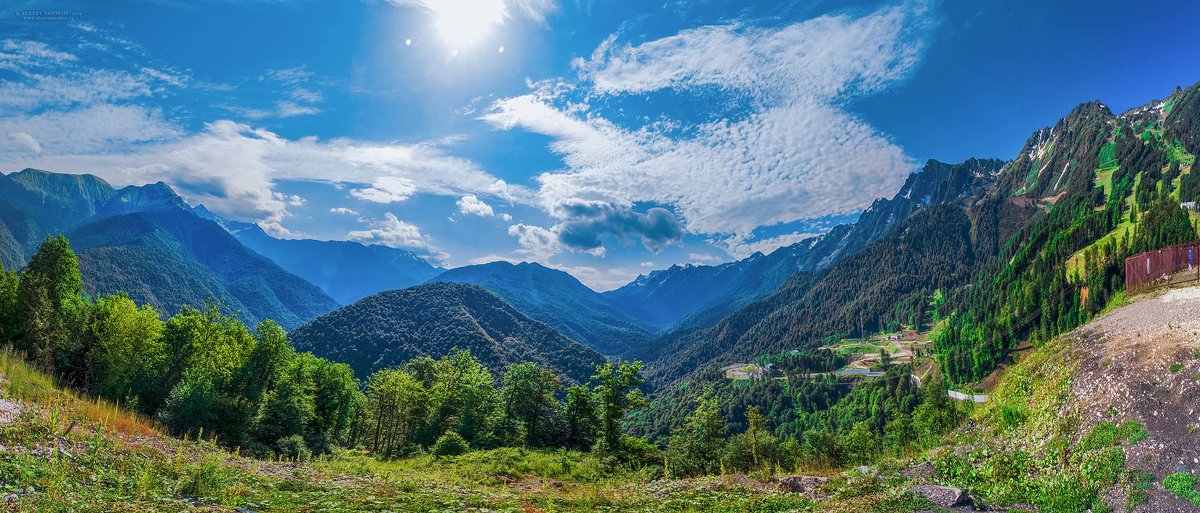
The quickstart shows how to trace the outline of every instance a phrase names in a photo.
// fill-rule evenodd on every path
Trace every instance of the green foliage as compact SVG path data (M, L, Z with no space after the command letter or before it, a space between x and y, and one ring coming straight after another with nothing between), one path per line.
M101 397L127 405L136 410L149 413L157 395L168 352L162 340L164 325L155 309L145 305L140 308L125 295L101 297L92 308L89 332L92 342L86 357L89 383L92 391Z
M11 344L20 337L24 330L25 314L21 309L21 303L19 297L20 273L5 270L0 265L0 343L7 345Z
M460 435L453 431L448 431L440 436L433 445L431 451L433 455L442 457L451 456L457 456L466 453L469 449L467 441Z
M297 434L281 438L275 442L277 454L286 459L293 461L306 461L311 458L312 453L305 441L303 436Z
M409 444L414 443L414 438L421 435L422 428L421 424L428 410L428 391L423 383L415 379L407 372L397 369L385 369L375 373L367 381L367 398L366 417L363 423L368 429L368 447L374 452L384 458L390 458L403 453Z
M589 449L595 444L597 429L599 421L595 398L586 386L573 386L566 389L566 400L557 416L563 423L563 443L565 447L581 450Z
M599 433L597 449L602 454L620 456L625 452L623 432L619 423L629 412L646 406L647 402L639 386L645 381L640 375L642 363L620 361L615 363L610 361L598 367L592 378L597 383L594 388L599 420Z
M187 470L185 479L180 486L179 493L186 496L211 498L219 497L229 484L228 470L222 465L222 461L218 455L210 454Z
M525 434L525 445L532 447L545 445L551 442L553 415L558 407L556 395L562 388L560 378L548 369L542 368L532 361L509 366L503 377L503 386L500 391L501 408L505 416L516 421L519 430Z
M37 363L48 369L57 369L64 374L78 378L83 372L84 337L82 331L87 315L87 305L83 296L82 280L78 267L78 260L66 238L61 236L47 238L38 248L22 273L17 294L19 309L25 316L23 335L15 346L30 355Z
M676 477L685 477L711 474L719 470L720 461L716 456L723 451L725 444L726 427L720 414L716 397L704 396L699 399L695 411L685 424L671 433L666 452L666 465L668 475Z
M1178 497L1200 507L1200 492L1196 490L1197 479L1188 472L1177 472L1166 477L1163 481L1164 488Z

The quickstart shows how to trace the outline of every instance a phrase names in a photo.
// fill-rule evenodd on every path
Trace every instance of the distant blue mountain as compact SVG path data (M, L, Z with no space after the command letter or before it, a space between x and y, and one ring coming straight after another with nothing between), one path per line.
M283 239L272 237L255 224L224 220L201 204L192 210L198 216L217 222L247 247L268 258L286 270L318 286L340 304L346 305L368 296L384 291L407 288L425 282L445 270L434 266L412 252L379 245L367 245L350 241L328 241L305 239Z
M450 269L429 281L474 284L490 290L532 318L548 325L568 337L584 344L605 355L620 356L640 347L654 336L654 332L643 323L623 313L610 301L581 283L570 274L535 263L523 263L515 264L502 261Z

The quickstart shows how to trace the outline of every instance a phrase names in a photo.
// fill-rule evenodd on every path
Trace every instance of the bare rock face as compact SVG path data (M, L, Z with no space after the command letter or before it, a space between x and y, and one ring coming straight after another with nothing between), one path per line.
M936 505L943 508L953 508L963 506L969 506L971 502L970 498L964 490L957 488L933 485L919 485L911 487L910 491L920 495Z
M814 493L823 485L828 481L828 478L815 476L790 476L781 479L779 483L780 488L785 491L803 493Z

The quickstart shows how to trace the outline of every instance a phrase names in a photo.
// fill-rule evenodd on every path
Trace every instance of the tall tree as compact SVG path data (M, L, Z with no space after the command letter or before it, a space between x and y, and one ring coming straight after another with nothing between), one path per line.
M538 446L548 441L545 437L549 429L553 413L557 407L556 393L562 389L559 376L533 362L509 365L503 378L503 385L500 391L501 406L505 415L518 423L525 436L525 444L529 446Z
M428 392L422 382L414 378L407 371L396 369L383 369L371 375L367 381L366 409L368 424L363 432L368 446L378 455L388 458L400 455L414 440L427 413L429 398Z
M22 310L19 298L19 289L20 277L19 273L5 270L0 264L0 344L13 344L24 331L24 320L26 316Z
M471 444L481 443L481 436L487 433L486 422L495 404L496 394L493 375L468 350L457 350L435 362L436 378L430 391L432 415L430 426L433 430L426 442L430 443L447 431L455 431Z
M162 337L164 325L156 311L149 305L139 307L124 294L100 298L94 306L89 327L92 345L86 357L88 378L91 390L99 396L121 403L149 414L167 357Z
M708 394L698 399L697 407L685 423L671 434L668 444L667 455L668 469L671 475L686 477L713 473L717 469L720 462L718 457L722 452L725 442L726 426L720 412L717 398Z
M646 406L647 402L639 387L645 380L639 375L643 363L639 361L631 362L621 361L615 364L610 361L597 367L597 372L591 378L598 383L594 389L597 399L600 422L600 436L597 449L602 453L612 455L621 455L625 449L620 421L631 411Z
M566 398L560 416L563 420L565 435L564 446L582 450L591 448L595 443L598 420L596 404L591 392L586 386L578 385L567 388Z
M66 238L60 235L45 239L31 258L21 277L18 292L18 300L26 317L25 332L18 347L46 368L75 377L82 373L85 348L82 332L86 322L87 306L83 296L82 280L78 267L78 260Z

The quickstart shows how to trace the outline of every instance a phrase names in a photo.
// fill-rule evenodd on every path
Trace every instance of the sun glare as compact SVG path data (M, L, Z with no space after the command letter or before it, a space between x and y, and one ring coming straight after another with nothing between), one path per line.
M478 42L495 27L502 24L508 13L504 0L438 0L426 4L434 19L434 25L440 37L455 50L466 48Z

